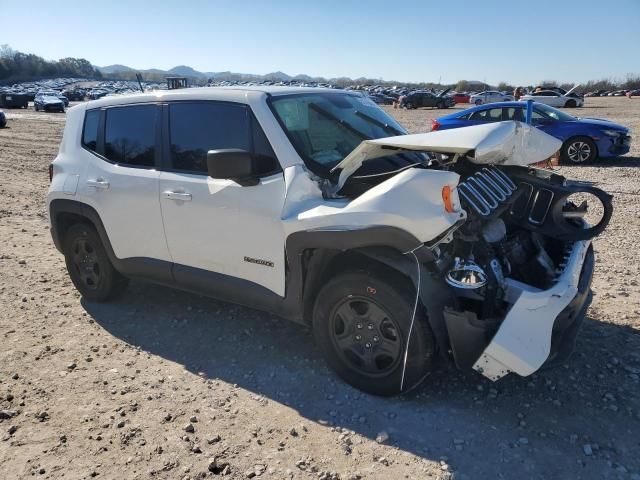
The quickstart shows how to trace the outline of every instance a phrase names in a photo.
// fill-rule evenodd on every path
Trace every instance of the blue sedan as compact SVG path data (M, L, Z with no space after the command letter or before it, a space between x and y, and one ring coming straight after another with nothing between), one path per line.
M577 118L550 106L539 103L533 103L532 124L547 133L563 141L561 152L561 159L566 162L580 164L599 158L619 156L629 152L631 139L629 128L607 120L590 118ZM501 102L475 107L459 112L444 116L432 121L432 130L441 130L509 120L525 121L526 111L526 102Z

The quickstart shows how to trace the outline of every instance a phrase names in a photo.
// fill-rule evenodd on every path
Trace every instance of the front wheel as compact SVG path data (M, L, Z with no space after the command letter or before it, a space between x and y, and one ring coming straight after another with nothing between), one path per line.
M437 109L441 109L445 108L444 103L442 102L438 102L436 106Z
M565 105L566 108L575 108L577 105L576 101L574 100L568 100Z
M597 148L594 142L589 137L575 137L566 141L563 145L561 151L561 156L564 161L568 163L581 164L593 161L597 156Z
M412 103L409 102L405 104L405 108L408 109L413 109L414 107Z
M125 289L129 280L114 269L97 232L93 227L87 224L76 224L70 227L66 235L63 250L68 273L74 285L84 298L93 301L105 301L115 297Z
M382 272L357 271L353 270L334 276L320 291L316 299L313 314L313 328L314 336L328 364L343 380L356 388L374 395L388 396L404 392L418 385L430 371L435 351L435 343L422 309L419 307L411 329L415 298L415 288L401 276L388 271ZM405 351L408 343L409 347L405 368Z

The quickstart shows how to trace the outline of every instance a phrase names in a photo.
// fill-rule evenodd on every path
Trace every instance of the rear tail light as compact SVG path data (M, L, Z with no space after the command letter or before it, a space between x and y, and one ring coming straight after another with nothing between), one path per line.
M432 120L431 131L435 131L439 129L441 125L438 121L439 120L434 119Z
M50 184L53 178L53 164L50 164L48 168L49 176L49 178Z

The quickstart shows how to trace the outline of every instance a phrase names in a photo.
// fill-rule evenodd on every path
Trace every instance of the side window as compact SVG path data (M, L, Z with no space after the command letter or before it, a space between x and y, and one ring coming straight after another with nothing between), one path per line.
M106 158L113 162L127 166L140 167L153 167L155 163L156 141L156 127L158 119L158 107L154 105L134 105L136 106L114 107L106 110L106 121L104 147L104 154Z
M543 122L548 119L546 117L535 110L532 113L532 122L534 125L543 123Z
M252 116L249 109L242 105L211 102L186 102L169 104L170 152L172 169L196 173L207 173L207 151L217 149L241 149L255 153L259 174L271 173L279 168L273 151L264 133Z
M98 130L100 115L100 109L95 109L93 110L87 110L85 114L83 130L82 143L83 146L92 151L97 152L97 144Z
M256 119L252 116L252 122L253 152L256 157L256 162L258 173L261 175L266 175L274 173L280 170L280 166L275 154L264 132Z
M250 150L250 134L248 113L246 108L242 106L223 103L173 103L169 107L170 143L171 164L173 169L197 173L207 173L206 155L209 150L233 148Z
M492 109L482 110L471 113L468 120L477 121L490 122L501 121L502 113L502 108L494 108Z
M507 108L506 111L506 120L512 120L519 121L523 122L525 120L524 117L523 109L521 108Z

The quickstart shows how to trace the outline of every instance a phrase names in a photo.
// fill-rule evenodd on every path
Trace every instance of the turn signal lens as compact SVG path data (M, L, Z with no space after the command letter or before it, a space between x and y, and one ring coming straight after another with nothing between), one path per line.
M445 211L449 213L453 213L454 212L454 208L452 202L451 195L452 191L450 186L447 185L442 188L442 197L445 209Z

